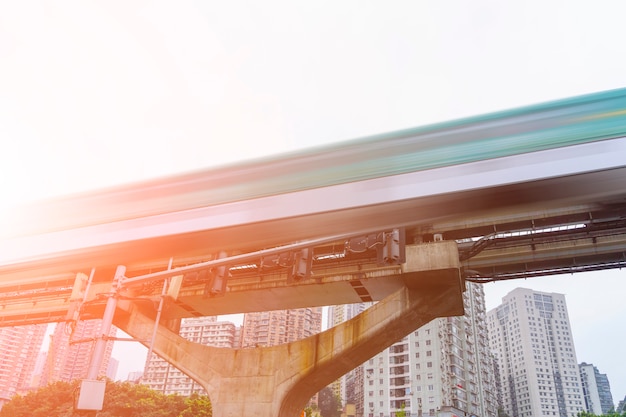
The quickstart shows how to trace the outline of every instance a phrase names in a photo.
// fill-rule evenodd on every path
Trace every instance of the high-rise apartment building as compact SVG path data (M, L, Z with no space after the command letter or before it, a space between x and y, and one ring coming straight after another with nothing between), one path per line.
M143 371L135 371L128 373L126 380L127 381L135 383L140 383L144 373Z
M342 405L353 404L355 408L355 414L359 416L363 416L363 404L364 400L363 383L363 367L359 366L346 374L332 384L331 387L336 396L341 399ZM371 306L373 303L369 302L367 303L349 304L329 307L328 312L328 329L353 318Z
M28 325L24 326L0 328L0 408L15 394L24 392L31 387L32 376L35 369L35 365L41 349L47 327L47 324L41 325Z
M540 292L522 288L517 288L505 296L499 306L488 312L489 334L490 347L496 356L499 366L504 411L511 417L536 417L549 416L574 417L585 408L582 387L570 325L565 298L562 294Z
M497 397L493 363L488 347L484 293L481 285L469 283L463 296L465 308L465 316L435 319L396 343L364 364L364 417L390 417L403 409L410 416L435 416L439 417L470 416L493 417L497 415Z
M246 348L253 347L261 347L274 346L299 340L321 332L322 310L321 306L308 308L261 312L245 313L242 334L242 347Z
M236 327L232 322L217 321L217 317L183 318L180 328L180 336L190 341L209 346L229 348L239 348L238 332ZM204 390L199 384L169 363L155 354L151 354L142 379L142 383L165 394L177 394L188 396L194 393L206 394Z
M624 399L619 401L616 410L617 413L622 413L626 412L626 397L624 397Z
M43 375L45 369L45 365L47 360L47 351L41 351L38 355L36 360L31 382L31 387L41 387L41 379Z
M102 324L101 318L70 323L58 323L51 337L46 365L41 380L42 385L57 381L64 381L68 382L79 379L85 379L88 374L96 338L101 336ZM109 340L106 345L103 361L99 369L98 376L106 376L113 347L113 340ZM113 325L107 337L115 337L117 329Z
M607 375L600 373L595 365L582 362L579 366L580 373L586 409L593 414L600 415L606 414L614 408L613 400Z
M110 357L106 373L106 377L111 380L116 380L118 368L119 366L119 362L116 358Z

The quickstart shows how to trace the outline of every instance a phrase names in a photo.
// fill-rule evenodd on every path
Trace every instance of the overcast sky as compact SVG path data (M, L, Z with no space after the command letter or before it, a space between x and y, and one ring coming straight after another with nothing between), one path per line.
M24 201L209 167L214 165L544 101L626 86L626 55L624 51L626 5L621 1L418 1L336 1L126 2L49 2L0 0L0 172L2 195L0 210ZM623 358L626 276L620 271L486 285L487 301L491 308L514 286L566 293L579 361L592 362L609 376L615 401L626 396L626 368ZM121 374L137 368L136 362L122 365Z

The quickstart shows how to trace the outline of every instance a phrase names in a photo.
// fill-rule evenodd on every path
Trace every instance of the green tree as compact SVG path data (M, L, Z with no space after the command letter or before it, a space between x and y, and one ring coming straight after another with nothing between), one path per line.
M177 395L165 395L150 389L146 386L123 382L108 382L106 388L103 409L97 413L97 417L189 417L193 416L208 417L212 416L210 401L207 396L194 395L188 399ZM75 383L56 382L24 396L14 396L0 411L0 417L93 417L95 413L91 411L74 411L74 403L78 394L79 384L77 380Z
M341 414L341 409L340 411L341 404L339 400L332 391L329 387L326 387L319 392L318 402L320 413L322 417L339 417Z
M23 396L19 395L14 396L11 401L5 404L0 411L0 417L71 417L73 414L73 409L74 391L78 388L78 383L55 382L44 387L38 390L27 394Z
M165 395L155 391L144 385L139 385L126 382L119 383L108 383L105 393L105 397L102 411L98 412L98 417L116 417L120 416L137 417L177 417L185 409L184 398L177 395Z
M212 417L212 407L208 397L206 396L201 396L195 393L190 396L191 397L185 399L185 405L187 408L180 413L179 417Z

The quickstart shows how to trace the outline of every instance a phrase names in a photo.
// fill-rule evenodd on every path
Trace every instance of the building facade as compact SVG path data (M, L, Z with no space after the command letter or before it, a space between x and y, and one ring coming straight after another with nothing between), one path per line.
M108 365L106 372L106 377L114 382L117 378L117 373L119 366L119 362L116 358L110 357Z
M485 302L483 288L478 284L468 283L468 289L463 295L466 314L458 317L438 318L425 325L366 362L363 366L364 372L364 417L392 417L402 410L409 416L430 416L435 417L466 416L497 417L497 396L493 361L488 348Z
M66 323L57 323L51 336L46 365L42 374L40 385L44 386L51 382L60 381L69 382L86 378L88 373L95 343L97 337L101 336L102 328L102 320L97 319ZM107 371L113 348L114 340L109 340L106 344L104 357L98 373L98 377L107 376ZM112 325L108 337L114 338L118 330Z
M490 348L498 360L503 409L511 417L534 417L549 416L574 417L585 408L582 387L564 294L545 293L522 288L517 288L505 296L499 306L488 312Z
M617 407L616 412L618 413L622 413L626 412L626 397L623 398L625 399L620 400Z
M41 325L32 325L0 328L0 408L16 394L25 392L32 387L32 378L36 363L40 352L47 328L46 324Z
M601 374L595 366L584 362L579 365L580 374L586 409L591 413L599 415L606 414L614 408L613 398L611 392L607 374Z
M141 382L153 389L166 394L177 394L188 396L194 393L206 394L202 386L169 363L155 354L152 354L147 363ZM182 319L179 335L192 342L198 343L209 346L229 348L239 348L238 330L232 322L218 321L216 317L201 317Z
M246 313L244 317L242 333L242 347L244 348L276 346L281 344L293 342L316 334L321 331L322 316L322 307L312 307L308 308L273 311Z

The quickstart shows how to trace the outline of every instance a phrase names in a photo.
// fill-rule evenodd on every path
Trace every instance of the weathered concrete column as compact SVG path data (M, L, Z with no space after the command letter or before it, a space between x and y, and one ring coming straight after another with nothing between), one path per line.
M311 396L333 381L416 329L437 317L463 315L462 291L463 287L459 272L456 245L452 242L440 242L407 248L407 262L402 276L405 286L353 319L317 335L293 343L272 347L248 349L226 349L209 347L190 342L163 327L159 327L154 351L203 385L210 396L215 417L238 417L248 415L263 417L292 417L297 416ZM145 339L154 326L153 321L138 313L119 318L118 326L138 339Z

